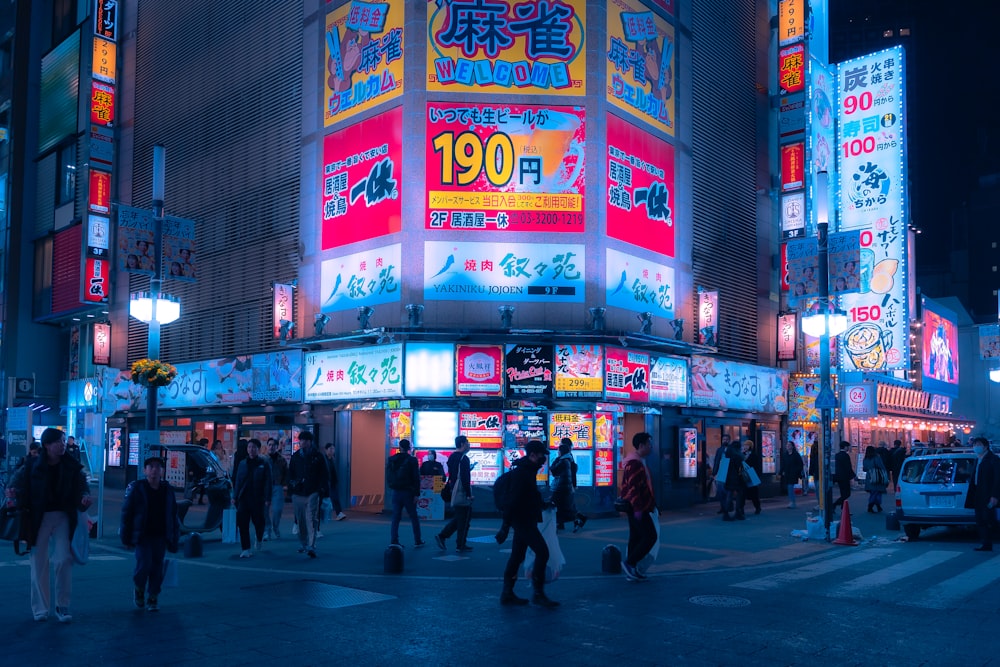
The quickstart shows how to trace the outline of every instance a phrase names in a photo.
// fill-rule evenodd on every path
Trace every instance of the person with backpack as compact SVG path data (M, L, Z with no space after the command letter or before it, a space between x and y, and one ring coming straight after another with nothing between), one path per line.
M390 544L401 545L399 541L399 527L404 507L409 517L412 525L415 547L422 547L425 543L421 537L421 529L416 510L415 499L419 494L420 488L420 477L416 458L410 454L411 444L408 439L400 439L399 444L399 452L388 459L386 467L386 479L387 485L392 491L392 506L393 510L390 533Z
M311 558L317 558L315 547L318 519L319 499L322 492L326 489L328 482L328 469L323 456L316 447L313 434L308 431L303 431L298 434L299 449L292 455L289 465L289 484L295 517L299 530L298 534L301 545L297 552L306 554Z
M461 553L467 553L473 550L466 542L470 523L473 498L471 490L471 465L467 454L470 449L470 444L467 437L463 435L455 437L455 445L456 451L451 454L447 462L449 477L447 485L451 492L451 503L453 510L453 518L435 537L436 544L441 551L446 549L446 539L457 532L457 545L456 550Z
M501 605L527 605L529 600L517 596L514 591L518 571L525 559L527 550L531 548L535 555L532 571L533 604L548 608L555 608L560 604L548 598L544 591L546 568L549 558L549 549L539 529L542 518L542 510L545 505L536 482L537 471L546 463L547 453L544 443L533 439L525 447L525 456L513 463L513 469L498 479L494 489L494 496L498 507L502 505L504 522L510 524L514 531L511 552L503 574L503 587L500 599Z
M573 443L571 439L563 437L560 442L557 456L549 466L550 478L553 482L553 489L551 500L557 507L557 530L564 530L566 521L572 521L574 525L574 533L581 529L587 521L587 517L577 511L575 500L578 467L572 455Z

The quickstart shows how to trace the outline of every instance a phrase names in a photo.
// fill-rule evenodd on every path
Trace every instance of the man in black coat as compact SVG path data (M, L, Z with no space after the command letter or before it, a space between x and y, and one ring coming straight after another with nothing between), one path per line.
M974 509L981 542L981 545L974 550L990 552L993 550L992 538L996 525L996 509L1000 500L1000 458L991 452L988 441L982 437L976 437L972 439L974 451L978 458L976 468L968 490L965 507Z
M419 547L425 544L421 536L421 528L416 509L415 500L420 494L420 479L417 461L410 453L411 447L410 441L404 438L399 441L399 452L388 459L386 470L386 482L392 492L392 505L393 511L390 532L390 544L399 545L399 526L404 508L411 521L414 539L414 546Z
M533 603L550 609L560 604L548 598L544 591L546 568L549 557L549 550L538 526L542 519L542 510L544 503L536 482L537 472L547 461L547 452L544 444L535 439L526 444L525 457L514 461L509 494L510 503L504 514L504 522L510 524L514 532L511 554L505 568L503 586L500 601L502 605L523 605L529 602L513 593L518 570L525 559L527 548L531 548L536 556L532 569Z
M841 441L839 450L835 457L835 467L833 479L838 485L840 496L833 505L834 510L845 502L851 496L851 483L857 477L852 464L849 451L852 447L851 443L847 441Z
M329 484L328 469L323 456L315 445L313 433L303 430L298 436L300 448L292 455L289 465L288 482L290 488L295 516L299 531L300 548L298 553L305 553L311 558L316 558L315 542L318 523L319 500L321 493L325 492Z

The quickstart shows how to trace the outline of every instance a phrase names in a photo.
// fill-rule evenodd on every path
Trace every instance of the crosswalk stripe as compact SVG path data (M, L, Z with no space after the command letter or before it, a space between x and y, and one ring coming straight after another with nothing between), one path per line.
M740 583L733 584L734 587L756 590L768 590L776 588L786 583L812 578L833 572L842 568L860 563L892 553L892 549L884 549L872 548L855 552L851 554L822 561L788 571L774 574Z
M833 597L854 597L859 593L872 588L893 583L917 573L936 566L960 555L960 552L952 551L930 551L924 554L890 566L882 568L874 572L843 583L829 594Z
M960 600L977 590L988 586L1000 577L1000 558L993 558L949 579L940 582L926 589L923 595L900 601L902 605L939 609L947 609L952 607Z

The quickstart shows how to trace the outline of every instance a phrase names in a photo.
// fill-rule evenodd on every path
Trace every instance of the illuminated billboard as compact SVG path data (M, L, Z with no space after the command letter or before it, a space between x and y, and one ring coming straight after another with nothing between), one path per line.
M781 414L788 410L787 400L789 381L789 372L784 370L719 359L714 357L692 355L691 360L690 376L692 389L691 406Z
M921 298L921 328L922 332L921 359L922 391L956 397L959 393L959 354L957 317L955 313L926 297Z
M401 290L401 244L397 243L324 260L321 265L321 312L336 312L364 306L371 306L399 301Z
M674 318L675 291L674 271L671 267L608 248L606 252L606 304L641 313L650 312L656 317L670 319Z

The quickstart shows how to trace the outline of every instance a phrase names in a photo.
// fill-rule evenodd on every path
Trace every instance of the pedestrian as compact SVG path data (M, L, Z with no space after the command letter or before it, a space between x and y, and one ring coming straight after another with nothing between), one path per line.
M427 458L420 464L419 472L421 476L438 476L443 478L445 474L444 467L437 459L436 451L432 449L428 453Z
M288 464L283 455L277 439L271 438L267 439L268 457L271 468L271 480L272 484L270 510L267 514L265 539L280 539L280 524L283 507L285 500L285 486L287 482Z
M879 441L876 451L882 460L883 466L887 474L887 487L888 485L888 472L891 468L892 464L891 460L892 456L887 444L885 441Z
M320 495L328 483L328 470L323 455L318 452L312 432L303 431L298 434L299 449L292 455L289 466L289 484L300 544L299 553L305 553L311 558L317 558L315 546Z
M656 506L651 476L645 460L652 450L652 436L646 432L641 432L634 435L632 440L633 450L625 459L621 488L621 497L630 504L631 510L628 514L629 536L626 557L623 563L624 576L630 581L638 581L648 578L636 568L640 561L650 553L658 538L653 516Z
M273 488L270 464L259 455L261 444L257 438L252 438L247 442L246 457L240 463L235 475L234 497L237 510L237 527L239 531L241 546L240 558L250 558L254 552L259 550L264 537L266 516L269 512L272 499ZM256 541L253 552L251 550L250 521L254 526Z
M566 522L572 521L574 525L573 533L578 532L587 521L587 517L577 511L575 500L578 467L572 455L573 443L571 439L563 437L560 442L557 456L550 465L549 469L550 477L553 481L553 489L551 497L551 501L556 507L557 530L564 530Z
M748 439L743 441L742 450L741 449L746 464L756 471L759 480L762 473L762 460L760 456L756 451L754 442ZM750 500L755 509L755 515L759 515L762 511L759 490L759 485L751 485L747 482L744 497L744 507L746 500Z
M545 505L536 482L537 471L546 463L547 453L544 443L532 439L525 447L525 456L515 461L511 472L509 494L510 502L503 514L503 521L511 526L514 532L510 556L504 570L502 591L500 601L502 605L527 605L529 600L517 596L514 591L518 571L525 559L528 547L532 550L535 556L531 574L533 593L531 602L542 607L555 608L560 604L548 598L544 590L546 572L549 556L549 549L538 527L542 519L542 510Z
M803 476L804 466L801 456L792 441L788 441L780 461L780 476L782 484L785 485L789 501L788 509L796 509L796 504L795 487L799 480Z
M712 475L716 480L716 494L720 504L717 514L723 514L729 511L729 495L725 488L725 479L719 480L718 475L721 462L725 455L731 440L729 434L723 434L721 444L715 453L712 471Z
M421 537L420 521L417 515L415 501L420 491L420 480L419 471L416 459L410 454L411 444L408 439L400 439L399 444L399 452L388 459L386 467L386 478L387 484L392 491L392 503L393 511L390 534L390 544L400 545L399 538L399 526L404 508L410 519L412 527L415 547L422 547L425 543Z
M867 446L862 463L862 468L866 474L865 487L869 494L867 511L871 513L882 512L882 497L887 487L889 479L889 474L883 462L883 457L879 452L880 448L889 451L882 441L878 448L871 446Z
M902 445L901 439L896 439L893 444L893 448L890 450L891 458L891 471L892 477L891 481L893 486L894 493L898 492L898 486L902 467L907 455L906 449Z
M833 505L833 509L843 505L844 501L850 497L851 493L851 482L858 477L853 468L849 452L852 447L851 443L845 440L840 443L839 450L835 457L835 468L833 476L833 481L837 483L839 488L840 496Z
M50 549L54 568L55 590L55 615L58 621L66 623L71 621L72 568L74 561L71 551L71 539L77 526L79 510L89 508L92 502L82 464L66 455L66 437L60 429L46 428L40 438L42 452L36 458L29 457L11 481L10 490L19 506L26 512L21 537L30 549L31 601L33 616L36 621L48 620L50 608Z
M229 465L229 459L226 454L222 444L221 440L215 440L211 448L211 452L216 458L227 474L231 474L231 469Z
M144 461L144 479L133 481L126 487L121 515L119 534L124 547L135 550L134 589L134 603L137 608L153 612L159 611L158 600L163 581L165 552L177 553L179 544L180 526L174 490L164 478L165 463L161 457L151 457Z
M992 536L997 524L996 509L1000 500L1000 459L990 449L989 442L982 436L972 438L973 449L978 459L973 477L969 485L968 493L964 507L974 509L981 544L973 550L989 552L993 550Z
M467 545L467 536L471 521L471 512L473 499L471 485L471 465L467 454L470 448L470 444L466 436L460 435L455 438L455 450L448 458L447 465L449 476L448 482L452 487L452 496L451 505L453 509L453 517L445 527L435 537L436 544L441 551L446 549L446 541L453 533L457 533L456 540L457 544L456 551L463 553L472 552L472 547Z
M231 461L230 474L234 480L240 464L247 456L247 446L248 442L246 439L240 438L237 442L236 450L234 452Z
M336 446L332 443L326 443L324 450L329 471L329 483L328 483L331 517L335 517L338 522L347 519L347 515L343 512L339 497L339 482L336 464Z
M725 456L729 459L729 463L725 483L725 488L730 500L722 518L722 521L745 520L744 507L745 503L746 483L743 477L742 467L745 459L742 454L742 448L738 440L732 440L728 445ZM734 516L730 516L730 511L734 511Z
M820 453L817 434L813 433L811 436L811 442L809 451L808 474L803 483L803 497L808 496L809 482L810 477L818 484L822 459ZM817 487L817 496L819 491Z
M81 462L81 449L77 444L75 436L67 436L66 455L69 456L78 462Z

